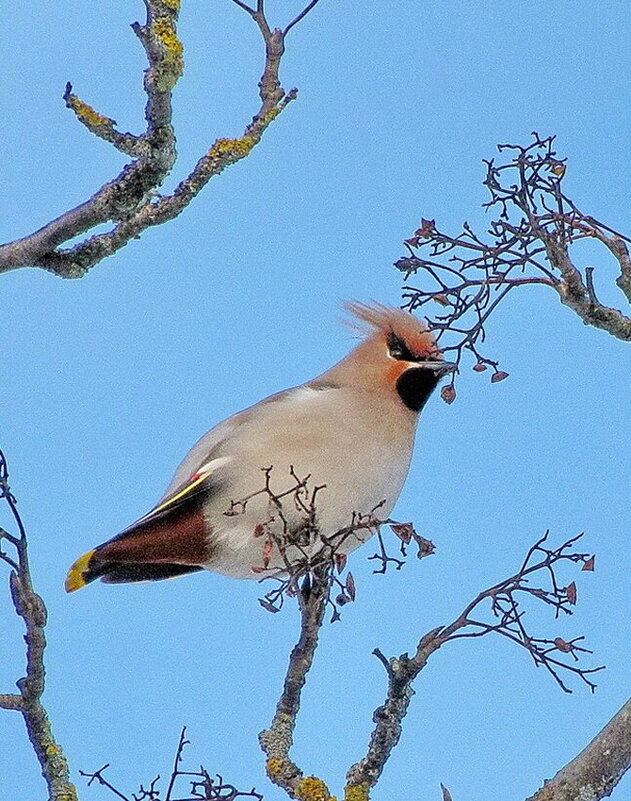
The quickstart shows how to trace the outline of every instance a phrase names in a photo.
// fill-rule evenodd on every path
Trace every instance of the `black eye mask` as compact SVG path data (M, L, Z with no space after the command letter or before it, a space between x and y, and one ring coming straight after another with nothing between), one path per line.
M416 357L411 352L403 340L398 337L393 332L389 332L387 339L387 344L390 356L395 359L406 361L415 361Z
M426 362L440 361L430 355L419 356L412 353L404 341L393 332L390 331L387 338L387 343L389 354L392 358L399 360L411 362L416 362L421 361Z

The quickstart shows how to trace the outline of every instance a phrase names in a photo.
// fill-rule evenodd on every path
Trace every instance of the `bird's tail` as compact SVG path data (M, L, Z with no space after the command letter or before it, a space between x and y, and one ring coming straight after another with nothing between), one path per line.
M65 582L65 588L67 592L73 592L83 587L87 584L96 579L98 574L93 574L90 568L90 564L96 552L94 549L85 553L76 560L69 569Z
M98 578L105 583L112 584L162 580L202 570L202 566L171 563L121 562L110 561L99 557L98 548L87 552L77 559L70 568L66 577L65 586L66 591L70 593L80 589Z

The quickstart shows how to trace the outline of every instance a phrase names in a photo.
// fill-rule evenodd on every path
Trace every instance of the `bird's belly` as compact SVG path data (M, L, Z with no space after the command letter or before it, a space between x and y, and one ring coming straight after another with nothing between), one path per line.
M287 571L288 566L311 557L323 548L325 541L330 541L336 552L350 553L377 531L376 522L388 517L399 495L408 470L409 460L401 459L400 453L381 452L359 465L353 453L340 449L340 457L335 463L310 471L306 464L275 465L267 475L259 468L249 472L250 481L243 475L233 476L230 485L238 497L215 497L207 513L211 557L206 566L211 571L239 578L258 578Z

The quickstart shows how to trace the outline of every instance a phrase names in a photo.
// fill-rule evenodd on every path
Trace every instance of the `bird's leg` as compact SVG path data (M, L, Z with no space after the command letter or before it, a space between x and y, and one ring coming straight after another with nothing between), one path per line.
M311 593L312 585L312 580L310 572L307 572L304 577L300 589L303 601L306 604L308 601Z

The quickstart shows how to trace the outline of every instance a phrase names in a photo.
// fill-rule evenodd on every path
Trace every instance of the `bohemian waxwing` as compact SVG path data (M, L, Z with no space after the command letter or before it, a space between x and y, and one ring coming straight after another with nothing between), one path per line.
M284 561L270 544L285 533L290 542L298 542L301 554L352 526L354 519L387 519L399 495L408 472L418 415L442 376L456 367L443 360L431 334L410 313L381 305L350 303L347 307L366 336L344 359L320 376L300 386L277 393L222 422L201 438L180 464L163 498L150 512L115 537L80 557L70 568L65 585L69 593L98 578L109 584L168 578L204 569L240 578L258 578L278 572ZM339 542L339 551L350 552L376 531L376 526L366 526ZM306 527L312 542L299 542ZM301 490L298 483L308 476ZM267 555L261 555L267 541Z

